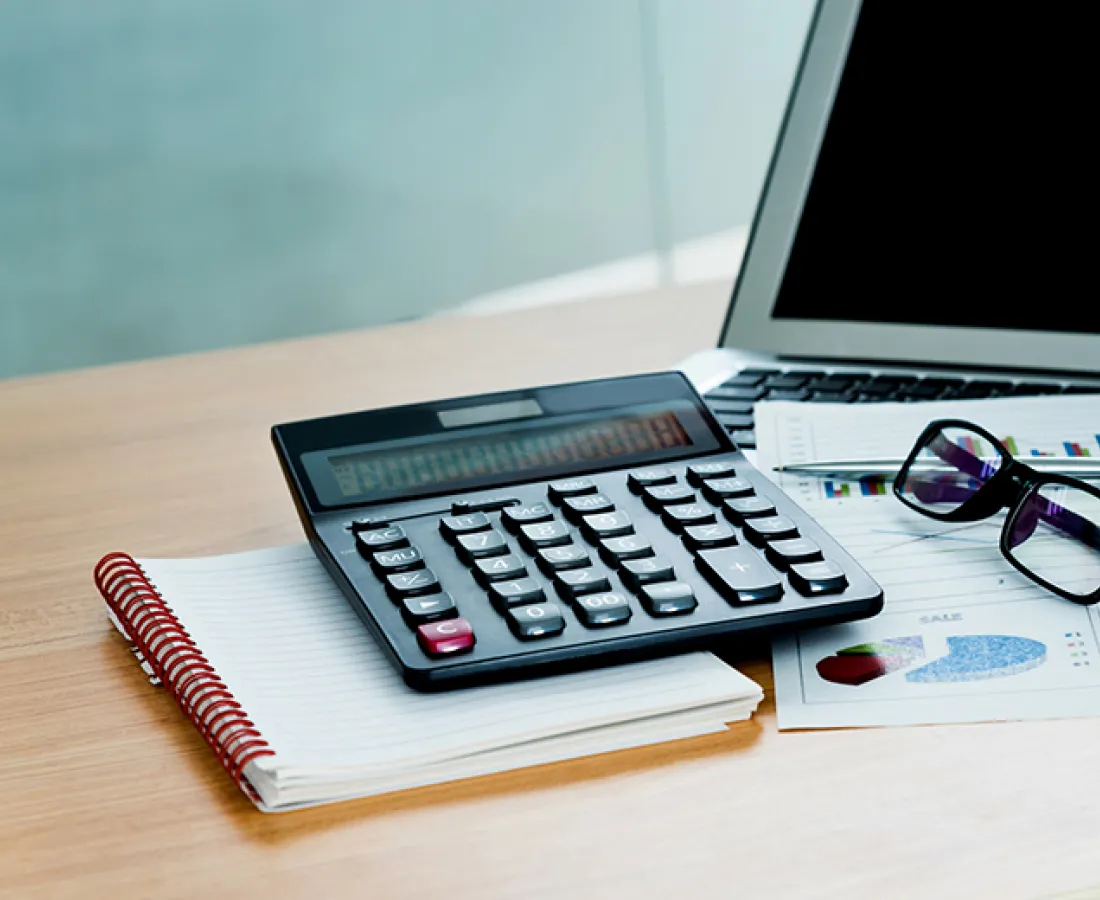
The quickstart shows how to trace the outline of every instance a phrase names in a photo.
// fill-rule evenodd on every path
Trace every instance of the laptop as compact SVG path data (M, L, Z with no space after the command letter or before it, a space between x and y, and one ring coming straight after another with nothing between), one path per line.
M1091 29L1071 21L1074 10L1023 6L901 4L887 0L823 0L816 7L718 346L694 355L681 365L741 446L754 447L752 404L761 399L864 403L1100 391L1100 312L1092 250L1097 179L1087 112L1094 104Z

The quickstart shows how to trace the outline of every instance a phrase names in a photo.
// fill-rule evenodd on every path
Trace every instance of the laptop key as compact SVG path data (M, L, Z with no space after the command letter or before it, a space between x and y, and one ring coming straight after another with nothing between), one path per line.
M720 423L725 426L728 430L752 430L754 426L754 419L752 415L742 415L736 416L718 413L717 417Z
M729 435L736 445L747 448L756 448L755 434L751 431L739 430L729 431Z
M741 370L728 381L738 381L742 383L748 383L751 379L754 383L758 383L768 377L782 374L782 370L773 368L753 367L749 367Z
M811 381L808 387L814 391L831 392L846 392L857 385L869 380L871 376L867 373L858 375L854 374L833 374Z
M707 400L754 402L760 398L765 392L765 388L757 386L747 387L719 387L705 394Z
M1081 394L1100 393L1100 385L1074 384L1070 384L1064 388L1063 393L1068 394Z
M851 402L853 398L849 393L840 392L813 391L806 399L810 402L827 402L844 403Z
M771 389L764 395L762 399L771 400L777 400L800 401L805 399L810 393L805 389L800 388L796 389Z
M782 375L769 378L764 382L765 386L771 389L790 390L801 388L805 386L810 379L808 375L798 373L790 372Z
M747 416L751 417L753 410L753 406L752 402L744 401L727 401L715 400L708 395L707 400L709 406L713 412L720 415L722 414Z
M1061 386L1056 384L1036 383L1029 383L1023 382L1014 386L1008 393L1011 396L1038 396L1059 393L1061 390Z

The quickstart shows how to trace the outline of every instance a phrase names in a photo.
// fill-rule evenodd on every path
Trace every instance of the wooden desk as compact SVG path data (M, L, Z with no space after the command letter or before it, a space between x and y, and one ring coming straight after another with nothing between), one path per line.
M1100 884L1100 720L778 734L770 696L755 719L721 735L284 815L263 816L242 797L165 694L149 687L105 617L89 573L100 554L117 548L148 556L224 553L302 539L267 436L272 422L446 395L663 368L714 339L724 309L725 288L700 288L669 297L630 297L485 318L443 319L364 332L0 383L0 895L7 897L202 897L231 895L381 898L652 897L1038 895ZM763 646L739 661L750 676L772 686Z

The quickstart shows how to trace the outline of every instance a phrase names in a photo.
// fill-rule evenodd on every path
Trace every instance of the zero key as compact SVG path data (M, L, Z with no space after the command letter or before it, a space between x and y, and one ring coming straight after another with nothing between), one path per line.
M750 603L778 601L783 593L783 586L777 572L754 550L745 546L737 546L725 548L699 551L695 564L716 590L730 603Z

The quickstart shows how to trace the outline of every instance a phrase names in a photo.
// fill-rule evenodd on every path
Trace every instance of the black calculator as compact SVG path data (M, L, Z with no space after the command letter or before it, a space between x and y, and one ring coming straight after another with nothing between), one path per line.
M883 590L820 526L748 462L683 375L661 373L534 388L370 411L277 425L272 438L312 548L387 655L413 689L437 690L603 665L706 647L719 637L845 621L874 615L883 608Z

